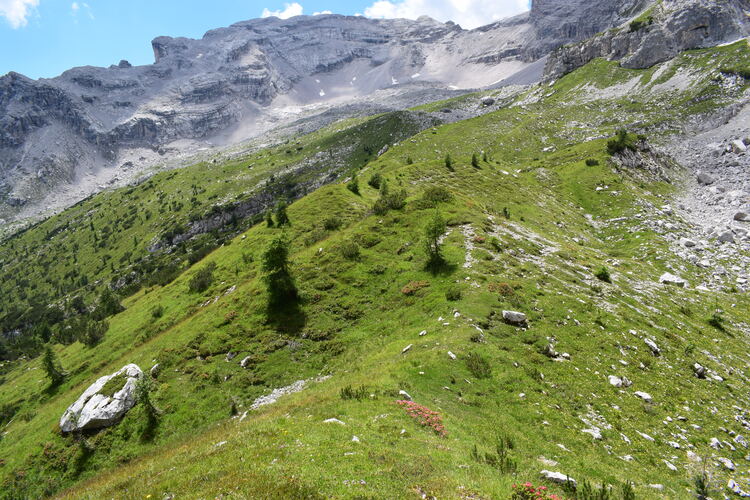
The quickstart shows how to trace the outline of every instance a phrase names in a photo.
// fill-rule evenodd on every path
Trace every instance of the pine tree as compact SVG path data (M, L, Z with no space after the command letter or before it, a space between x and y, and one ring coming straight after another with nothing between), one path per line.
M273 214L271 210L267 210L265 217L266 226L270 228L275 226L274 225Z
M56 355L50 346L46 345L45 347L42 361L45 372L47 376L50 380L53 387L61 384L64 380L66 376Z
M476 153L475 152L472 156L472 158L471 163L474 168L480 168L478 157Z
M431 219L426 226L425 231L426 248L428 255L430 264L435 265L441 263L443 259L440 240L446 230L446 223L440 213L436 210Z
M445 164L446 168L450 171L454 171L452 158L451 158L450 154L446 154L445 160Z
M287 212L287 203L284 201L279 201L276 206L275 210L276 222L277 227L282 227L291 224Z
M359 195L360 193L359 189L359 185L357 177L355 177L348 183L347 184L347 189L356 195Z
M283 234L273 239L262 255L262 269L269 296L269 306L276 307L285 304L286 302L296 300L298 296L297 288L289 272L289 264L288 260L289 252L289 244Z

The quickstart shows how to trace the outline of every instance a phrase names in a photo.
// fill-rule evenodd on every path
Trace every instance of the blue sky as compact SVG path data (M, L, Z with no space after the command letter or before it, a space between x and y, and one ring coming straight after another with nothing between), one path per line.
M125 58L133 64L148 64L154 62L150 41L160 35L199 38L208 30L243 20L270 15L281 17L322 12L352 15L359 14L381 18L400 17L415 18L424 13L442 21L452 20L469 29L528 9L528 0L295 0L288 2L273 0L75 0L0 0L0 76L12 70L34 78L56 76L69 67L84 65L107 66Z

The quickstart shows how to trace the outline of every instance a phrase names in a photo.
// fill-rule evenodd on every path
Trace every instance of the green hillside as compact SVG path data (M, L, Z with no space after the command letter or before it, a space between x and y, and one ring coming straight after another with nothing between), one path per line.
M690 498L705 471L715 495L734 477L716 458L728 458L746 472L745 447L710 448L711 438L729 441L746 430L749 299L732 288L704 291L659 283L662 273L687 266L681 277L696 286L710 271L678 260L661 234L659 221L675 218L661 210L679 189L686 171L651 148L676 134L687 119L709 115L740 99L749 84L724 85L722 75L750 66L750 48L746 42L690 53L650 70L627 70L599 60L557 81L528 88L486 115L442 126L427 111L477 104L478 94L406 112L343 123L229 163L206 164L156 175L138 186L100 194L1 243L3 328L37 332L34 340L23 334L5 347L7 360L0 369L0 456L1 498L403 498L512 498L512 485L529 481L565 498ZM118 425L95 433L62 436L57 425L63 412L91 383L129 363L160 368L151 397L160 415L150 421L144 404L136 405ZM280 237L290 245L290 271L300 298L271 308L263 269L265 249ZM38 354L48 340L68 375L60 386L50 386ZM262 220L266 209L282 198L299 199L288 207L290 225L269 228ZM631 131L620 142L638 166L616 169L607 143L622 127ZM96 314L104 287L122 279L117 298L125 310L111 315ZM259 396L306 379L305 389L253 410L250 406ZM428 257L426 231L441 217L446 224L438 259ZM577 491L539 479L541 470L561 472L579 481ZM103 338L86 346L78 335L93 321L107 323ZM192 236L189 223L212 219L230 213L217 228ZM503 321L503 310L525 312L529 323L523 328ZM251 198L260 208L246 217L231 217L232 210ZM610 375L629 378L633 386L616 388L607 379ZM612 485L611 497L596 496L589 486ZM713 376L698 379L692 371L697 362ZM356 173L358 192L345 178ZM36 327L47 321L46 339ZM644 340L658 344L657 356ZM86 307L75 310L76 295Z

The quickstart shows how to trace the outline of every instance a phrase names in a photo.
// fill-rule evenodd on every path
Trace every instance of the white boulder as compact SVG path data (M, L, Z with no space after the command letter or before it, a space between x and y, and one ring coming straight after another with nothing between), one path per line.
M505 309L502 313L504 320L508 323L514 325L525 325L527 321L527 316L523 313L515 311L505 311Z
M540 474L542 478L554 483L563 485L570 484L574 489L577 485L577 482L572 478L565 474L560 473L546 470L542 470Z
M137 381L144 374L136 364L128 364L113 374L101 377L89 387L84 392L73 404L69 406L60 419L60 427L63 432L68 432L100 428L113 425L127 413L136 403L135 389ZM122 376L124 380L123 385L110 396L100 392L110 380Z
M678 276L672 274L666 271L660 278L660 282L664 284L672 285L685 288L687 282L683 279Z

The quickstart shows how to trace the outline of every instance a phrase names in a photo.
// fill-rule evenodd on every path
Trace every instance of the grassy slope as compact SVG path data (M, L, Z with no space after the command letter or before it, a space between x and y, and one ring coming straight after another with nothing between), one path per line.
M127 311L112 318L107 338L94 350L75 344L58 352L71 377L56 393L48 393L37 361L15 366L0 389L0 401L24 401L21 413L7 426L0 447L6 478L4 496L35 496L95 476L67 494L70 498L161 495L168 492L187 497L250 496L403 497L423 491L438 497L507 497L512 482L535 478L542 467L566 472L575 478L618 483L634 479L640 498L654 494L645 485L663 483L666 497L684 498L695 468L684 455L688 440L703 455L710 437L726 438L719 426L735 426L732 405L747 406L745 391L747 296L668 289L655 283L670 261L665 243L636 220L606 222L639 214L656 217L647 207L665 204L672 187L617 175L607 166L603 140L584 139L607 134L622 122L658 123L692 110L687 106L656 110L649 97L581 101L580 85L595 78L602 88L649 77L648 73L622 70L609 63L597 62L534 94L540 98L483 117L431 130L397 146L367 169L384 173L393 189L402 185L411 195L406 209L378 217L368 213L378 193L361 183L362 197L338 185L322 188L291 206L294 274L303 293L302 321L267 322L257 257L275 230L259 226L214 252L169 285L143 290L126 301ZM154 440L143 439L141 408L135 407L118 426L88 438L92 453L54 431L60 414L94 378L132 361L147 369L156 360L163 366L155 399L164 412ZM446 256L454 268L437 276L425 271L420 238L431 209L421 209L418 197L431 184L449 188L455 200L439 207L453 228L446 241ZM232 396L244 406L270 389L321 373L333 377L250 415L245 421L227 420ZM519 466L517 479L471 459L472 447L491 452L496 434L512 437ZM393 402L404 389L418 402L442 413L448 432L445 439L415 425ZM707 57L748 58L746 45L684 55L679 64L699 69ZM187 280L210 261L218 264L214 286L201 296L187 293ZM524 310L532 326L526 333L501 323L490 313L506 309ZM466 369L465 356L476 351L492 362L492 377L479 380ZM337 214L346 225L313 244L308 236L321 224L321 214ZM696 360L728 379L723 383L695 379L689 367ZM557 350L571 353L571 362L553 362L538 352L553 336ZM467 224L485 241L474 242L474 266L464 269ZM362 243L362 259L348 262L337 249L350 238ZM373 396L362 401L341 400L339 390L364 385ZM581 418L608 422L601 441L592 441ZM705 320L717 306L723 309L729 332L714 330ZM655 359L631 331L654 337L665 355ZM635 385L622 392L606 383L608 374L626 375ZM423 280L431 285L411 298L400 293L406 282ZM491 160L478 170L468 165L472 151L488 150ZM592 273L603 264L612 269L614 285L600 283ZM488 285L507 282L516 290L511 297L500 296ZM447 302L444 292L457 284L463 289L460 302ZM673 102L689 102L705 88L673 95ZM456 159L456 173L447 172L441 161L447 151ZM655 397L651 406L632 396L639 389ZM703 271L690 267L683 275L695 284ZM472 342L476 323L485 331L485 343ZM253 367L243 371L236 361L251 353ZM149 311L162 304L165 315L155 321ZM717 93L709 103L719 107L729 97ZM561 463L554 468L538 462L541 455ZM739 463L744 451L720 452ZM224 361L224 352L240 352L232 364ZM666 469L664 458L680 467L676 474ZM600 166L586 167L586 158L599 158ZM636 430L655 437L655 443L638 437ZM662 423L681 414L688 422ZM347 426L321 423L332 416ZM488 243L494 235L500 242L500 251ZM680 440L682 451L665 444ZM586 125L567 128L572 120Z

